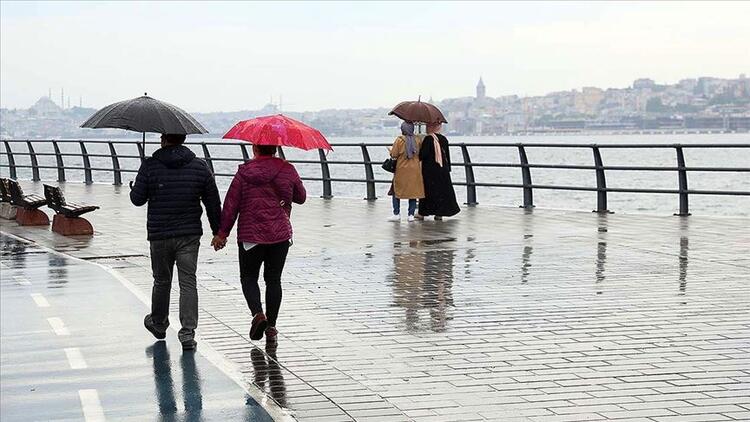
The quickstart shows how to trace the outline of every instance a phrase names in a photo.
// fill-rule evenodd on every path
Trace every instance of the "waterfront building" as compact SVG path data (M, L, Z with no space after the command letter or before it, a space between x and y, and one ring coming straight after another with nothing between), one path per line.
M476 99L479 100L484 100L486 96L486 88L482 78L481 76L480 78L476 88Z

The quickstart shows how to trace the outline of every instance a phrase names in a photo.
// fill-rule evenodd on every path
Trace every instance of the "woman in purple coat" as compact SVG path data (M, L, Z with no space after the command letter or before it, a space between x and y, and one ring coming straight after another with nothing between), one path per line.
M237 238L239 249L240 279L243 293L253 317L250 333L250 339L259 340L265 334L268 341L276 340L276 323L282 299L281 276L292 238L292 229L290 218L292 203L303 204L306 199L306 191L296 170L292 164L275 156L276 146L253 145L254 159L244 164L240 165L225 197L221 218L220 228L212 243L215 249L221 249L226 243L226 239L239 215ZM261 264L264 266L266 314L263 309L258 281Z

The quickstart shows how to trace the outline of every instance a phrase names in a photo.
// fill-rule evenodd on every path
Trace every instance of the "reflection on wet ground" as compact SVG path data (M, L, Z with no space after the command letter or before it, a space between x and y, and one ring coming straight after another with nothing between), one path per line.
M531 258L533 253L533 247L531 244L532 238L533 240L533 235L526 234L528 235L524 235L524 241L529 243L524 245L521 259L522 263L521 268L521 283L527 283L530 274L530 270L532 266L531 262Z
M684 236L680 236L680 249L678 258L679 260L679 273L678 277L679 281L679 289L680 295L685 295L687 288L688 255L689 246L689 242L688 237Z
M292 410L299 420L532 420L599 420L646 417L678 420L704 414L706 420L742 420L750 403L750 382L748 336L750 283L750 224L747 219L658 217L485 207L465 208L457 218L439 222L389 224L382 220L389 214L389 203L311 199L294 213L295 240L284 274L284 302L279 320L280 338L276 351L247 340L250 318L237 281L236 250L229 249L214 254L204 239L199 270L201 321L198 330L208 344L241 367L249 383L263 390L269 399ZM88 244L70 252L113 267L148 295L151 284L144 229L145 212L100 186L100 202L107 205L91 217L98 232ZM3 225L3 230L13 231L49 246L63 242L41 232ZM211 377L199 361L201 389L204 420L211 402L207 392ZM173 386L177 409L181 407L178 363L172 363ZM69 265L66 288L61 293L77 288L79 278ZM153 391L153 379L149 379L144 391ZM128 209L128 219L113 211Z
M27 252L27 244L6 236L2 236L0 239L0 245L1 249L0 254L4 261L7 260L11 268L23 268L26 260Z
M270 396L278 404L283 407L287 407L286 390L283 373L279 364L277 354L278 346L278 342L267 342L265 348L265 354L259 347L253 347L251 351L251 360L253 371L253 381L256 386Z
M65 286L68 282L68 268L69 262L68 258L54 254L48 254L48 288L60 288Z
M405 326L408 331L417 331L427 329L436 332L442 332L446 330L454 306L451 289L453 284L455 251L448 249L428 250L428 246L454 241L455 239L410 242L406 251L395 251L393 257L393 272L390 278L393 284L394 303L405 310ZM397 249L403 248L404 244L398 244ZM422 319L428 320L426 324L420 321Z
M173 380L170 355L165 341L159 341L146 348L146 353L153 361L154 381L159 413L163 420L168 421L175 420L178 411L175 396L174 380ZM203 400L201 392L201 378L195 362L195 351L183 352L180 358L180 364L182 380L182 393L184 409L184 420L189 421L196 421L202 419Z

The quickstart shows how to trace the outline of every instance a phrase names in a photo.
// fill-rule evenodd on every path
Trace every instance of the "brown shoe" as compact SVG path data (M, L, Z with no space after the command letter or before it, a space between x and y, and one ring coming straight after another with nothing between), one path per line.
M264 313L260 312L255 315L252 322L250 331L249 335L252 340L259 340L263 337L264 331L268 324L267 319Z
M276 341L278 333L278 331L275 327L269 326L265 329L265 335L268 342Z

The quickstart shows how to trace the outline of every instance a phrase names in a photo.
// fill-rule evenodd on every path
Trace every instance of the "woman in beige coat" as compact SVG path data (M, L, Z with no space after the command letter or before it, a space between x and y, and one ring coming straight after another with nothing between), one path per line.
M424 198L424 189L419 152L421 145L421 139L414 135L414 124L410 122L403 122L401 126L402 135L398 136L390 149L390 156L396 159L396 169L394 174L392 187L393 201L393 214L388 220L393 221L400 221L400 203L402 199L408 199L409 206L408 211L408 221L413 221L418 199Z

